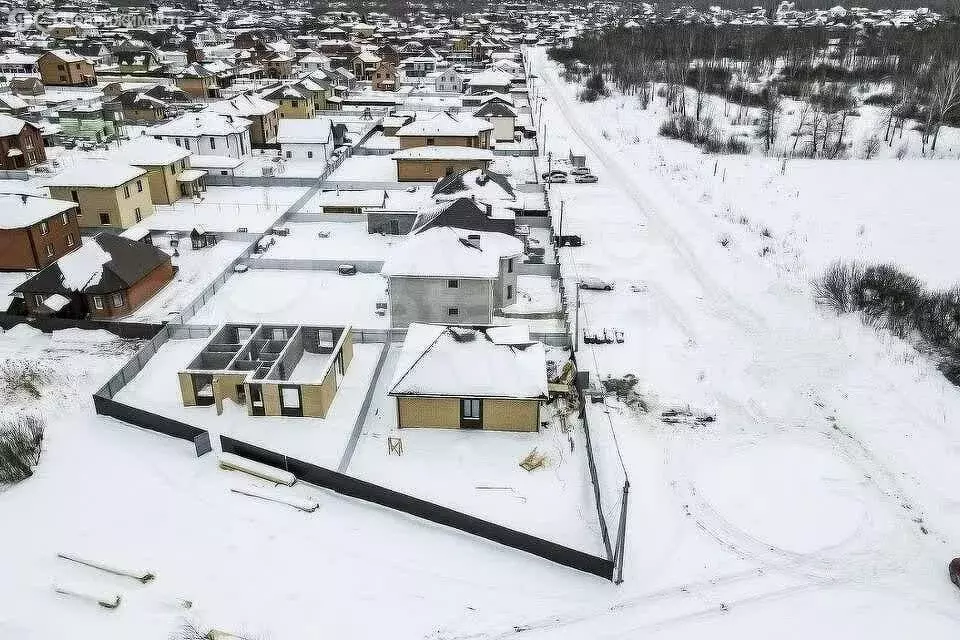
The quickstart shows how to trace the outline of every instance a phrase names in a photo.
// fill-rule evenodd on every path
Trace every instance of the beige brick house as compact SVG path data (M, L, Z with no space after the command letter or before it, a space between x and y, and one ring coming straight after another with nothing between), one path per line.
M52 198L76 202L79 214L78 221L81 228L98 228L127 229L154 212L147 172L143 169L109 160L89 159L79 163L55 176L46 183Z
M190 168L191 152L169 142L155 139L149 136L140 136L124 143L115 151L111 152L111 160L143 169L147 172L151 200L155 204L171 204L184 197L192 197L204 190L203 178L207 172Z

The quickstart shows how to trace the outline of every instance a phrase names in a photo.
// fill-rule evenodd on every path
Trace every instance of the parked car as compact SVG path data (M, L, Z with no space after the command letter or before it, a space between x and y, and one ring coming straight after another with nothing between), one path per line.
M949 576L951 581L960 589L960 557L954 559L949 563L948 570Z
M610 281L595 277L583 277L578 284L579 288L584 289L609 291L613 290L614 284Z
M562 247L567 246L574 247L578 247L582 246L582 238L578 235L557 235L555 239L556 245Z
M574 178L576 183L594 183L598 182L598 178L594 175L590 174L584 175L579 175Z
M552 170L541 174L542 179L546 180L552 176L556 176L567 177L567 172L559 169L554 169Z
M588 167L576 167L571 170L570 174L575 176L586 175L592 173Z
M544 179L546 183L566 183L568 178L564 175L555 174L551 174Z
M338 273L341 275L357 275L357 269L355 265L351 264L342 264L338 266Z

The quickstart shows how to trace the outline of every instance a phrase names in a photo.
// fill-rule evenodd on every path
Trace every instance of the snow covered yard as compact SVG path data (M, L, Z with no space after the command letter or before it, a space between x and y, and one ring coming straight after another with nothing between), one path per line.
M210 186L203 194L202 200L182 199L171 205L155 205L155 213L145 218L142 224L151 229L189 231L199 225L212 232L234 232L245 226L250 233L262 233L269 229L274 223L308 189L301 187L226 187Z
M446 429L398 429L395 398L387 395L401 349L395 345L387 356L357 447L347 471L351 475L601 557L605 556L586 458L585 440L579 428L563 434L559 419L551 418L554 408L546 407L540 417L551 424L537 433L524 433ZM518 465L534 448L547 456L546 467L530 472ZM388 436L402 439L402 455L388 455Z
M549 148L557 158L571 149L585 154L600 183L550 187L554 215L565 200L564 232L584 235L585 247L561 249L563 277L600 276L616 282L614 292L582 292L581 326L623 328L624 344L581 345L577 361L596 378L633 372L646 412L608 398L605 405L589 405L592 426L608 418L614 426L631 479L625 582L608 606L556 611L556 616L528 620L524 636L550 638L615 637L686 638L707 633L721 638L775 634L781 637L954 637L960 621L956 590L946 579L946 564L960 545L960 435L953 419L960 411L960 395L925 359L904 343L864 328L856 318L838 318L814 305L808 281L811 268L788 269L771 253L736 238L725 247L718 240L732 229L721 204L701 196L712 178L712 160L691 147L656 137L653 116L620 106L617 98L582 105L537 51L534 66L541 78ZM843 201L802 224L811 238L796 249L800 265L817 265L830 253L828 215L843 221L851 204ZM686 409L716 417L714 422L669 424L660 419L664 411ZM740 206L763 208L776 217L780 205L728 187ZM913 245L890 258L922 254L928 240L903 231L900 242ZM617 118L649 133L638 140L615 135ZM844 170L842 162L825 164L821 176ZM883 164L874 188L887 190ZM709 164L709 175L688 169L700 163ZM788 163L785 180L798 163Z
M548 276L518 275L517 280L516 302L504 308L504 311L513 314L546 314L560 311L559 282Z
M386 301L386 281L381 275L362 273L346 277L334 271L251 270L245 273L234 274L206 305L189 321L194 324L218 324L226 322L252 322L351 325L356 328L377 329L389 327L389 317L376 315L376 302Z
M372 156L354 155L347 159L328 177L329 181L386 182L397 182L397 167L391 156Z
M124 320L132 322L164 322L170 320L172 315L177 314L189 303L235 259L246 249L248 243L221 239L216 245L194 250L188 238L181 238L177 248L179 256L173 258L173 264L179 269L173 280L157 293L145 304ZM163 234L153 233L153 244L172 254L168 239Z
M205 343L204 339L169 340L148 363L146 367L117 394L116 399L120 402L202 428L210 432L215 449L219 449L218 435L222 434L309 462L336 469L343 455L366 391L373 382L372 378L382 344L355 344L353 358L336 393L329 412L325 418L249 416L245 408L229 400L225 400L223 415L217 415L215 406L189 407L183 406L177 372L186 369ZM301 376L301 372L295 370L294 375Z
M254 256L254 260L259 256L268 259L318 260L335 260L345 262L353 260L376 261L384 260L391 246L400 241L403 237L368 233L366 221L356 222L291 222L284 225L291 231L288 236L275 236L275 244L265 253Z

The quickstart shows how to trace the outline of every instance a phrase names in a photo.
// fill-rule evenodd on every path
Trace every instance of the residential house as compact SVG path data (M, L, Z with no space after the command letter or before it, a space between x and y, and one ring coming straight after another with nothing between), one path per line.
M409 326L388 392L397 402L397 427L402 428L443 428L530 432L539 431L541 405L548 400L548 382L546 370L546 352L543 344L531 339L525 326L491 326L428 324L415 323Z
M293 68L294 57L288 54L275 52L272 52L260 58L259 63L264 67L267 77L274 78L287 78L291 76Z
M440 194L436 205L424 211L419 212L412 227L414 233L437 227L451 227L464 230L497 233L513 236L516 232L516 212L504 206L504 202L495 200L485 201L479 200L475 195L439 199L445 196ZM441 179L438 184L458 175L484 174L485 172L475 170ZM495 193L497 189L490 188L490 192Z
M516 302L517 267L523 254L522 241L503 233L465 230L448 227L430 226L408 236L406 240L391 249L381 271L387 278L392 327L404 327L415 322L490 324L500 309Z
M155 48L139 41L131 41L114 46L113 52L116 59L117 70L123 75L156 75L163 72L165 66L160 60L159 52Z
M220 90L220 86L217 74L210 70L200 63L195 62L182 69L175 77L175 84L184 91L193 96L200 97L215 97L219 96Z
M485 120L464 114L455 114L448 112L438 112L435 116L415 120L397 130L396 136L400 138L400 149L429 146L447 146L470 147L477 149L489 149L493 125Z
M37 59L37 66L42 82L48 86L95 86L97 80L94 66L84 57L64 49L47 51Z
M149 182L143 169L109 160L97 159L87 159L57 174L46 183L52 198L76 202L78 206L80 228L98 228L127 229L153 213Z
M352 73L358 78L364 80L372 80L375 72L382 61L381 57L370 51L363 51L356 56L350 61Z
M105 109L119 111L122 115L122 120L135 123L152 123L166 118L171 112L170 105L164 101L137 90L129 90L121 93L113 100L104 104Z
M0 54L0 74L7 76L12 76L34 74L38 73L37 61L39 57L38 55L13 51L8 51Z
M203 178L207 172L190 167L191 152L169 142L143 135L120 144L119 148L110 152L110 160L143 169L146 174L151 200L155 204L171 204L183 197L193 197L205 189Z
M371 84L373 91L397 91L401 82L402 75L398 70L396 66L388 62L381 61L370 75Z
M217 113L246 119L251 122L250 133L250 141L253 146L261 146L275 141L278 129L279 115L279 108L277 104L254 94L241 94L231 99L214 103L207 107L207 110Z
M155 246L110 233L101 233L46 267L14 290L23 296L27 312L34 316L54 315L58 317L78 319L114 319L126 316L138 309L173 279L175 272L170 256Z
M159 140L165 140L199 155L215 155L241 158L249 153L251 146L250 133L251 121L237 116L219 114L212 111L202 111L195 113L188 113L165 123L148 128L145 133Z
M80 246L81 240L76 215L76 202L43 197L15 194L1 194L0 199L0 270L40 270Z
M284 158L298 160L310 160L327 163L333 152L334 144L331 119L322 117L309 119L285 119L280 121L277 141L280 145L281 154Z
M45 88L41 80L35 77L17 77L10 80L10 84L11 92L15 95L38 96L44 94Z
M325 418L347 374L353 357L353 333L349 326L225 324L216 331L193 360L178 375L182 401L185 406L216 406L218 414L222 412L224 400L229 400L246 409L247 415Z
M12 116L0 113L0 169L8 170L28 168L46 161L44 145L40 129L33 124Z
M108 108L101 104L80 104L75 106L58 110L60 128L65 135L92 140L98 142L115 138L118 132L118 123L122 122L123 112Z
M433 80L436 91L442 93L462 93L464 86L464 77L451 67L446 69L429 74L428 78Z
M467 81L469 93L479 93L485 91L493 91L501 93L508 93L514 77L511 74L500 71L487 70L470 76Z
M30 109L30 105L20 97L12 93L10 94L0 94L0 114L4 114L17 117L23 116L28 113Z
M316 103L310 92L294 83L285 83L273 89L268 90L261 94L262 98L274 103L278 106L279 115L280 119L307 119L315 117Z
M474 116L488 121L493 127L493 138L494 142L514 142L515 138L515 126L517 118L517 114L511 106L499 100L489 100L475 112Z
M403 72L406 78L424 78L437 70L439 60L432 56L412 56L402 60L399 67Z
M392 159L396 162L398 181L403 182L434 181L440 178L460 171L478 169L487 169L493 160L493 153L489 149L483 148L455 146L423 146L407 148L393 153Z
M317 52L310 52L310 53L300 58L297 62L300 67L309 72L323 70L331 70L331 62L329 57Z

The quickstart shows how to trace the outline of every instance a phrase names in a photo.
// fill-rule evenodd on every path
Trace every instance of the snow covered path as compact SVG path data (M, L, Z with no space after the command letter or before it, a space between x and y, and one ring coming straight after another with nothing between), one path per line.
M608 416L620 440L633 487L623 599L632 606L612 605L619 615L586 614L571 626L531 623L551 637L627 637L638 628L656 632L652 637L692 637L701 617L682 616L672 623L643 606L650 594L726 575L757 571L744 598L718 588L702 597L704 617L723 616L708 628L712 636L758 635L776 622L783 637L842 636L841 629L857 629L856 637L893 637L922 629L931 637L954 637L960 627L957 595L945 577L945 563L960 551L960 430L950 418L960 415L960 393L910 347L864 328L853 318L835 318L815 307L806 274L787 271L773 254L719 242L726 224L685 173L671 170L678 163L699 161L697 150L655 137L657 123L643 111L575 101L576 88L563 82L540 50L531 54L555 168L570 150L584 154L600 183L551 185L554 215L564 202L563 233L580 233L586 246L561 250L563 277L597 276L617 282L615 292L583 292L580 321L585 328L619 327L626 331L625 345L581 345L579 360L600 376L635 373L651 412L639 415L608 400ZM687 405L716 415L718 422L696 429L659 422L659 409ZM649 133L630 143L609 132L624 120ZM911 608L890 606L897 601L914 603Z

